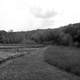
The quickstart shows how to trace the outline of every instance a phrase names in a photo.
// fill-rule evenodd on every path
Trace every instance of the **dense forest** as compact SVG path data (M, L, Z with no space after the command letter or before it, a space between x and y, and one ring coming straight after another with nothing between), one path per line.
M74 24L70 24L65 26L59 27L61 28L51 29L39 29L30 31L26 31L24 32L25 31L21 32L7 32L3 30L0 31L0 44L25 44L29 43L34 44L36 43L41 44L47 44L58 45L69 46L73 46L80 47L80 23L76 23Z

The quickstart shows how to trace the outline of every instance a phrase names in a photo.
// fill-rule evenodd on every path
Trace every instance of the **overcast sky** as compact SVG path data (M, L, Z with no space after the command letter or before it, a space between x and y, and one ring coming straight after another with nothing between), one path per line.
M0 0L0 30L4 30L3 29L7 31L11 30L12 28L15 31L21 31L21 30L23 31L35 29L40 29L51 28L55 28L60 26L65 25L72 23L80 22L80 0Z

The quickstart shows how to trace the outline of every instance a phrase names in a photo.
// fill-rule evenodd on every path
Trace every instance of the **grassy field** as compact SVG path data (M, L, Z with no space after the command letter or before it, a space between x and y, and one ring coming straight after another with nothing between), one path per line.
M80 80L80 77L77 76L73 74L68 73L57 68L53 66L48 64L48 63L44 61L44 54L47 48L48 47L43 47L45 48L35 48L35 49L30 51L23 56L8 60L8 61L2 64L0 64L0 80Z
M51 46L50 48L49 46L45 52L45 57L44 57L46 62L49 64L50 64L59 68L68 72L71 72L72 73L80 76L80 49L79 48L75 48L61 47L55 46Z
M28 53L35 50L35 48L29 48L21 46L0 46L0 63L3 63L5 61L6 62L8 60L13 59L20 56L27 54L30 54ZM37 48L36 47L36 49L37 49Z

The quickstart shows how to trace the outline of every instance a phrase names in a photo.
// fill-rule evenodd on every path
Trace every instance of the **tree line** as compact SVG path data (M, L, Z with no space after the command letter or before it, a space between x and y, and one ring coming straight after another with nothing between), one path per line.
M27 43L25 44L30 43L45 44L59 45L68 46L73 46L80 47L80 23L76 23L74 24L70 24L65 26L59 27L61 28L49 29L39 29L30 31L20 32L9 32L3 31L5 30L0 31L0 44L20 44Z

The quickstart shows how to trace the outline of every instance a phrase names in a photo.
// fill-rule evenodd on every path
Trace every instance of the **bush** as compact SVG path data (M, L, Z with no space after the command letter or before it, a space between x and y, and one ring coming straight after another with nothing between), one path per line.
M54 46L56 47L50 47L45 51L44 58L47 63L57 67L64 70L68 72L71 72L77 75L80 75L80 50L78 49L64 47L60 47Z

